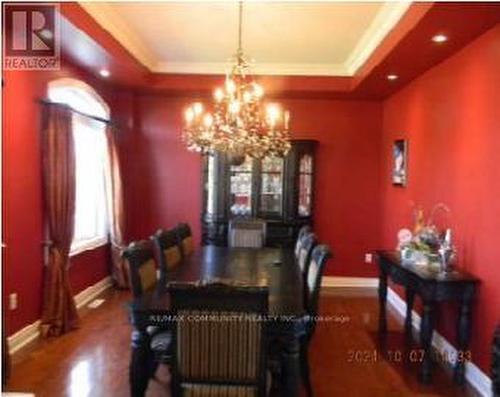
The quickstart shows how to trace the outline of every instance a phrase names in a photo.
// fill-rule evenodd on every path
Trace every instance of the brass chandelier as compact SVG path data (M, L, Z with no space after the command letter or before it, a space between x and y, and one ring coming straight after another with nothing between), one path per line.
M239 11L238 48L233 60L234 64L226 76L224 87L216 88L214 92L214 100L211 108L207 108L200 102L195 102L185 110L185 120L183 130L183 138L188 150L207 154L211 154L217 151L225 152L235 156L243 156L247 155L254 158L273 157L284 157L290 149L289 112L283 111L278 103L264 103L264 89L252 79L249 73L250 67L249 62L242 49L242 2L239 2Z

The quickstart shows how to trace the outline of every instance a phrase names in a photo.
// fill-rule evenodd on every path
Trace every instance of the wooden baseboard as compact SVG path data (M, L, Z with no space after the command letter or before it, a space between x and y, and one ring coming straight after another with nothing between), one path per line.
M90 286L76 295L74 298L77 309L79 309L86 305L98 296L103 292L112 286L112 280L110 276L104 278L95 284Z
M467 382L483 397L492 397L492 380L477 366L472 362L467 362L466 365L466 373L465 373ZM449 357L449 362L439 362L447 367L453 365L452 360L457 354L457 350L446 338L436 331L433 334L432 345L437 352L441 353L440 357ZM388 287L387 301L396 311L403 321L406 316L406 303L395 291ZM414 334L418 334L419 330L420 330L421 318L417 312L413 310L412 313L412 322Z
M7 342L9 351L9 354L13 354L25 346L38 338L40 334L40 330L39 330L41 322L42 321L38 320L33 323L23 328L7 338Z
M40 328L41 320L38 320L28 325L7 338L9 353L12 355L25 346L38 338L40 334ZM77 309L80 309L98 296L104 291L112 286L112 279L108 276L74 296Z
M328 288L377 288L379 280L378 278L347 277L324 276L322 280L321 286Z

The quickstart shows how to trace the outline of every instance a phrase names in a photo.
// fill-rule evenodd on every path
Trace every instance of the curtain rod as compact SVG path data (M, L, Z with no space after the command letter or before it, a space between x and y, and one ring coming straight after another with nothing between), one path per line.
M103 123L109 125L116 128L116 124L110 120L96 116L91 115L80 111L75 109L68 105L64 103L57 102L53 102L45 99L38 99L37 102L42 105L55 106L59 106L64 107L71 111L72 112L80 115Z

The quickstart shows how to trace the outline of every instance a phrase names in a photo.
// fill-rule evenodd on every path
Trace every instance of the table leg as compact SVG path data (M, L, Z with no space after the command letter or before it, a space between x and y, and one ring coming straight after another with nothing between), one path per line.
M468 349L471 332L471 302L465 299L461 304L459 311L458 327L457 332L457 342L458 347L457 352L457 359L454 370L454 380L456 384L463 385L465 380L465 366L466 350Z
M432 302L424 302L423 312L421 325L420 336L422 346L424 350L424 356L422 364L421 373L421 381L424 383L430 383L432 375L432 340L434 325L434 308Z
M284 347L283 357L282 388L282 395L288 397L297 397L299 393L301 375L300 366L300 344L298 338L294 337L289 337Z
M387 294L387 273L380 266L379 281L378 293L379 301L379 330L380 334L386 334L387 332L386 304Z
M136 329L132 333L132 340L131 347L132 345L131 360L129 370L130 393L132 397L143 397L146 391L151 373L151 364L153 361L152 353L149 346L149 337L145 331L140 331Z
M410 288L406 288L406 301L407 307L406 307L405 330L405 334L408 342L412 340L412 313L415 295L415 291Z

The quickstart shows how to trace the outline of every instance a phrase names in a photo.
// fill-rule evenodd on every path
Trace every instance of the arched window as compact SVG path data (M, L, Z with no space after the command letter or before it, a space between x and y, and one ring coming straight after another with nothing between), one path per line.
M109 108L99 95L88 85L78 80L64 78L49 83L48 89L48 97L50 101L65 104L78 112L73 112L73 129L75 148L76 170L76 191L74 235L70 254L74 255L85 250L92 249L107 243L109 227L105 183L105 175L108 163L108 157L107 142L105 132L106 124L89 116L109 120Z

